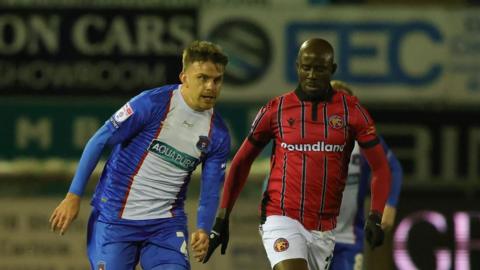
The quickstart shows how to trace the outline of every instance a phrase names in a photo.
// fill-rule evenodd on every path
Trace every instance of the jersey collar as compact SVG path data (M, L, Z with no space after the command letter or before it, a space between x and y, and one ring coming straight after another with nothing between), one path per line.
M309 95L307 94L302 90L300 85L298 85L294 91L297 97L302 101L307 101L318 102L327 101L327 102L331 101L333 94L333 90L330 84L329 87L326 91L327 92L322 91L315 95Z

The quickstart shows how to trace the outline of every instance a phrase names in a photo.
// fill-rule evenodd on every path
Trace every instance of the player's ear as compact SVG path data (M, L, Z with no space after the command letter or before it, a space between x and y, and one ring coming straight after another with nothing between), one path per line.
M332 72L331 73L332 75L336 72L337 68L337 64L335 63L333 63L332 68Z
M186 82L186 75L184 71L183 71L179 74L179 78L182 84L185 84Z
M295 66L298 77L300 73L300 62L299 64L298 59L295 63Z

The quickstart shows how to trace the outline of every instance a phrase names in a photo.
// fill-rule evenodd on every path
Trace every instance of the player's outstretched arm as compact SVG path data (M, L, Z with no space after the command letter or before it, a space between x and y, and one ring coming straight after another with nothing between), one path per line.
M403 170L400 162L389 148L385 142L381 139L382 144L385 152L386 153L391 171L391 184L390 193L383 213L382 220L382 230L388 231L392 229L394 225L395 221L396 214L396 210L400 195L402 182L403 182Z
M80 208L81 197L73 193L68 192L66 196L61 202L54 210L50 217L49 221L51 225L51 229L54 233L58 231L60 235L63 235L68 229L70 225L75 219L78 215Z
M380 144L376 144L367 148L363 148L362 150L372 170L372 174L371 189L372 197L370 213L365 224L365 236L367 241L372 249L383 244L384 232L381 226L382 214L390 191L391 173L386 156Z
M80 208L81 196L83 194L89 178L100 158L103 148L111 137L112 133L109 129L104 126L99 129L86 145L81 157L74 177L70 186L69 191L66 196L54 210L49 219L51 230L55 232L58 231L62 235L67 231L70 225L77 216Z
M222 245L221 250L221 254L225 254L228 245L229 237L229 216L238 197L247 179L252 164L255 159L260 153L264 147L258 147L254 145L247 139L246 139L234 157L223 189L221 206L218 212L216 220L210 235L210 242L208 250L203 262L206 263L219 245Z

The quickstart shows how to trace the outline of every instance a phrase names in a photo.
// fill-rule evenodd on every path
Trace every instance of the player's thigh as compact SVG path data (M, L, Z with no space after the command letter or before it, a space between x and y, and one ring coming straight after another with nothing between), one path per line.
M284 260L276 264L273 268L275 270L308 270L308 264L306 260L304 259L286 259L288 260Z
M92 227L91 235L89 241L89 257L92 269L99 270L107 269L130 270L134 270L138 261L139 247L137 243L133 242L126 242L121 240L123 229L118 225L107 224L100 222L96 222Z
M328 270L333 256L333 252L335 244L335 239L333 231L327 231L323 232L319 231L311 231L311 241L308 252L308 263L311 270Z
M188 260L187 243L188 239L187 237L188 233L186 228L180 228L176 230L160 232L146 241L142 247L140 254L140 261L142 268L146 270L165 269L160 266L166 267L169 265L167 269L190 269L190 265Z
M306 263L308 257L307 242L304 236L298 226L298 223L288 217L276 216L268 216L266 222L261 227L261 233L263 244L272 268L276 267L287 267L292 263L298 266L298 261ZM276 265L282 262L286 262L284 264ZM292 269L290 268L279 268L282 269ZM295 269L302 269L300 268L292 268Z
M91 269L95 269L96 256L97 252L96 234L96 230L95 229L99 214L95 209L92 209L92 211L89 218L87 226L87 252L90 264Z
M351 254L347 254L343 252L334 252L334 253L329 270L354 270L354 258L349 255Z
M336 243L330 268L330 270L363 270L363 257L362 250L357 247L357 246L349 244Z
M187 270L189 269L184 266L176 264L164 264L155 267L149 270Z

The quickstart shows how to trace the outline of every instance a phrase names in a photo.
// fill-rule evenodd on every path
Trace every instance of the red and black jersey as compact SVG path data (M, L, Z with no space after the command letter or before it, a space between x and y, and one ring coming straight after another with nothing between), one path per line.
M323 101L302 99L302 92L298 90L287 93L272 100L259 111L252 125L248 139L242 146L232 162L231 171L224 188L234 195L224 194L221 207L231 208L236 196L235 191L243 186L243 182L230 178L243 178L242 171L246 169L248 174L249 167L238 169L244 162L255 158L263 147L273 139L273 149L271 159L271 168L267 186L263 196L261 211L263 218L270 215L285 215L300 221L307 230L332 230L336 224L336 217L339 212L350 156L356 139L362 147L366 148L378 145L378 140L373 121L366 110L360 105L356 97L329 89L328 95ZM238 181L240 187L233 187L232 181ZM254 148L258 150L245 151Z

